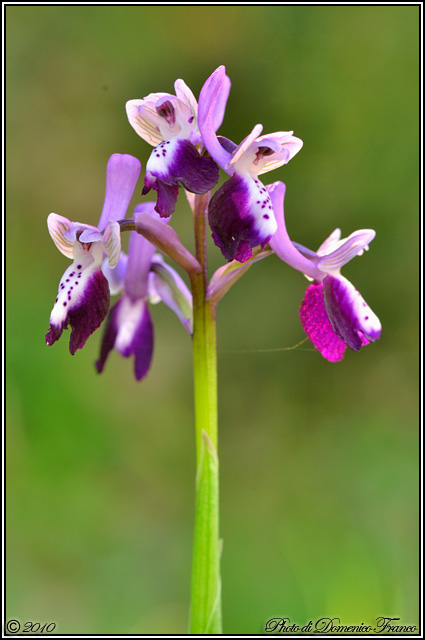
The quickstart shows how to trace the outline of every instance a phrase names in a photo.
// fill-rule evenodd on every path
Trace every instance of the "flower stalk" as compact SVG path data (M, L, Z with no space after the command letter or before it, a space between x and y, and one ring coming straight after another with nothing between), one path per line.
M194 200L194 218L196 257L201 266L201 272L192 275L193 317L194 324L193 341L194 390L196 442L196 461L197 465L191 601L190 630L191 634L221 634L221 591L220 568L219 517L219 487L217 441L217 368L216 345L216 302L207 299L207 268L205 231L206 227L206 211L208 198L204 196L196 196Z

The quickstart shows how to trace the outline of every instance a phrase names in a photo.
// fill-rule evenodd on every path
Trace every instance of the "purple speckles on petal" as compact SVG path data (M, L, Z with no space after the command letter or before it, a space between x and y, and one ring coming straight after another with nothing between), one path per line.
M212 158L201 156L196 148L189 140L175 139L160 143L151 154L147 164L143 191L143 195L147 194L151 188L158 192L158 200L156 208L162 217L167 217L173 213L178 192L178 186L182 185L188 191L201 194L205 193L214 187L218 180L219 174L217 166ZM172 143L170 147L165 147Z
M87 282L81 297L75 305L70 304L65 318L59 327L51 324L50 330L46 336L46 341L49 346L58 340L64 330L70 325L72 330L70 338L69 349L73 356L77 350L83 347L88 338L100 325L106 316L109 306L109 286L107 280L100 269L93 273ZM68 302L64 302L62 306L67 307Z
M252 256L252 248L260 245L264 246L270 239L275 230L274 221L268 214L263 214L261 208L253 197L252 186L257 193L257 187L254 182L235 174L224 183L214 194L209 204L208 216L214 242L221 250L226 259L244 262ZM261 222L270 219L269 222Z
M329 320L326 310L323 297L323 287L322 283L314 283L308 287L302 304L299 311L301 323L305 332L313 344L328 361L335 362L342 360L347 346L344 343L335 332Z

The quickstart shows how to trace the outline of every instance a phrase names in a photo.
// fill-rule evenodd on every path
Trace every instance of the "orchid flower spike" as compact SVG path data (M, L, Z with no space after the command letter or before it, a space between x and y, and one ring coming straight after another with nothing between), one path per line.
M130 231L128 257L122 251L118 267L112 271L107 262L104 263L103 270L110 284L111 293L117 293L123 290L123 294L109 312L102 339L100 356L96 363L97 372L102 373L111 350L116 349L125 359L134 355L134 372L136 380L140 381L148 374L153 357L154 335L153 325L148 303L156 303L162 300L176 313L190 334L192 330L192 297L183 280L171 267L165 264L160 256L155 254L156 248L146 239L135 231ZM155 203L149 202L136 206L133 217L140 213L158 217L154 210Z
M381 332L381 323L357 290L340 272L341 267L357 255L362 255L375 236L375 230L365 229L356 231L346 238L341 239L341 231L337 228L318 249L314 252L290 240L286 229L283 204L286 187L282 182L276 182L268 187L276 218L278 229L270 241L270 246L279 257L313 281L307 289L300 311L300 318L304 330L313 344L328 361L335 362L342 360L347 346L358 352L361 347L379 339Z
M111 268L115 268L119 261L121 244L118 220L124 217L141 171L141 164L137 159L129 155L115 154L110 157L107 165L105 199L98 227L72 221L53 212L47 218L49 232L56 246L65 256L74 261L61 278L56 299L50 318L50 329L46 336L47 345L51 345L59 339L64 329L71 325L71 332L69 348L72 355L83 346L89 337L100 325L108 312L110 296L108 282L101 269L105 254Z
M250 134L238 145L227 139L217 137L214 115L221 96L222 87L225 77L225 69L222 65L208 78L201 91L199 101L199 127L205 146L212 157L231 177L223 186L216 191L209 204L209 221L214 242L221 250L226 259L244 262L252 256L252 248L260 245L264 247L276 231L277 227L271 202L267 190L257 176L287 163L301 148L304 142L293 136L293 132L276 132L271 134L260 136L263 127L259 124L255 126Z
M200 156L201 137L198 126L198 104L192 92L182 79L175 81L175 95L164 93L152 93L142 99L131 100L126 103L126 110L129 121L136 133L154 147L147 164L143 192L143 196L152 189L156 190L158 195L156 210L162 217L169 217L174 211L180 184L189 192L202 194L212 189L218 181L218 168L212 158ZM215 114L215 124L216 130L221 124L231 83L227 77L222 84Z

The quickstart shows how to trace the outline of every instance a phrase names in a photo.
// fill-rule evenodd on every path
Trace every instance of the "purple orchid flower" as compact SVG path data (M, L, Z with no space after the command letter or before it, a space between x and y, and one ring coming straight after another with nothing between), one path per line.
M226 259L244 262L252 256L252 248L260 245L264 247L276 231L277 227L271 202L267 191L257 176L287 163L301 148L304 142L293 136L293 132L278 132L261 136L263 125L257 124L250 134L238 145L225 138L217 137L214 116L215 111L221 99L222 87L225 80L225 67L221 66L208 78L201 91L199 101L199 127L204 144L211 156L231 177L223 186L216 191L209 204L208 216L214 242L221 250Z
M176 313L190 334L192 330L192 297L182 278L155 253L156 249L149 241L135 231L130 231L128 257L122 252L117 268L112 271L106 261L102 269L110 284L111 293L117 293L123 290L123 294L116 304L110 309L102 340L100 356L96 363L97 372L102 373L111 350L116 349L125 359L134 355L134 371L136 380L140 381L148 374L153 356L154 336L153 326L148 303L154 304L162 300ZM154 211L155 203L148 202L137 206L133 214L136 219L139 212L157 217Z
M358 352L362 346L379 339L381 332L381 323L356 289L340 272L341 267L354 257L363 253L375 236L375 230L365 229L356 231L346 238L341 239L341 232L338 228L329 236L316 252L311 251L301 245L291 242L286 229L283 204L286 187L281 181L268 186L277 222L277 230L270 242L270 246L279 257L291 266L300 271L313 282L307 289L300 311L300 318L304 330L313 344L328 361L335 362L342 360L347 346Z
M147 164L144 186L142 194L146 194L152 189L156 190L158 195L156 210L162 217L169 217L174 211L180 184L189 192L200 194L206 193L214 187L219 177L218 168L212 158L202 156L199 149L202 142L197 120L198 105L192 92L182 79L175 81L175 95L164 93L152 93L142 99L131 100L126 103L126 110L129 121L136 133L154 147ZM214 115L214 125L217 129L221 124L231 83L227 77L222 83Z
M51 345L59 339L64 329L71 325L71 332L69 348L72 355L85 344L90 335L99 327L108 312L110 296L108 282L101 269L105 253L111 268L117 267L121 246L119 225L117 221L125 215L141 171L141 164L137 159L129 155L115 154L110 157L107 166L105 199L98 227L73 221L52 212L48 217L48 229L57 248L68 258L73 259L72 265L66 270L61 279L57 296L50 318L50 330L46 336L47 345Z

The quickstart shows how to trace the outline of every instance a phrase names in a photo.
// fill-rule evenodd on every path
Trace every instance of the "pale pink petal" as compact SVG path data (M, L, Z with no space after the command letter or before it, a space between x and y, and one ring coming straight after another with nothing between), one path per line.
M228 162L229 167L234 166L249 149L252 143L256 141L257 137L261 134L263 127L261 124L256 124L250 134L242 141L231 155L229 163Z
M176 93L177 98L189 107L195 119L197 118L198 105L196 99L194 95L190 89L182 79L177 79L174 85Z
M259 172L259 175L275 169L289 162L303 146L303 141L294 136L292 131L288 132L276 132L262 136L256 141L260 144L263 140L265 142L272 139L279 143L281 145L282 149L281 153L271 155Z
M126 103L126 110L128 119L131 125L139 136L153 146L157 146L164 138L161 132L161 127L163 124L163 119L156 110L155 105L160 98L168 96L172 98L175 97L165 93L150 94L150 95L143 99L139 99L131 100Z
M361 255L367 249L369 244L374 238L376 234L374 230L368 229L363 229L353 233L347 238L340 240L336 240L336 234L333 242L328 238L325 249L323 249L323 245L318 251L318 255L321 256L318 265L320 269L329 273L335 272L339 272L340 268L357 255Z
M52 212L47 218L48 229L53 241L60 252L68 258L73 259L73 245L74 243L66 238L65 233L70 230L74 223L73 223L68 219Z

